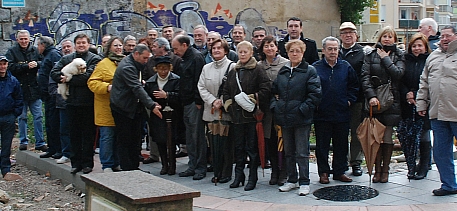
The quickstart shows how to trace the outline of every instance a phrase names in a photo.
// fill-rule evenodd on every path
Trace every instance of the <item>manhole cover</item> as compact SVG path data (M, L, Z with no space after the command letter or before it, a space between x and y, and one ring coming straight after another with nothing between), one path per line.
M372 188L364 186L354 185L338 185L336 186L332 186L319 189L314 191L313 195L318 198L327 200L336 201L357 201L369 199L378 196L379 192Z

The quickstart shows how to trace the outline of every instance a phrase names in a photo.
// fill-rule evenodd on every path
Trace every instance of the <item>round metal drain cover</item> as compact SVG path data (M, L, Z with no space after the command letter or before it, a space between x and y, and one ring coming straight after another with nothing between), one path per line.
M338 185L336 186L332 186L319 189L314 191L313 195L318 198L327 200L336 201L359 201L369 199L378 196L379 192L372 188L366 186L352 185Z

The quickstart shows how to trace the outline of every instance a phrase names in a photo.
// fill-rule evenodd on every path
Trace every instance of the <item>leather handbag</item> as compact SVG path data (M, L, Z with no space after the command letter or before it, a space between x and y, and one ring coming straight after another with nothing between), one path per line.
M249 112L251 112L253 111L255 107L255 103L254 102L250 100L249 96L245 93L243 92L239 81L238 73L236 71L236 78L238 86L241 92L238 94L234 96L235 102L243 109Z
M393 105L394 101L393 92L392 94L391 87L391 82L389 79L388 83L379 85L376 89L376 96L380 104L379 106L372 106L372 110L374 114L378 114L382 113L388 109ZM366 110L370 110L370 106L368 100L365 103L365 108Z

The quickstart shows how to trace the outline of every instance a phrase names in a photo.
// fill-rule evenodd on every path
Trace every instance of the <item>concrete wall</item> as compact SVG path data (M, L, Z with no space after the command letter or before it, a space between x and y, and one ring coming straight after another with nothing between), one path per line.
M169 0L80 0L44 1L26 0L26 8L0 8L0 54L4 53L9 46L13 43L16 30L25 29L30 31L33 38L42 35L52 36L58 46L63 39L69 38L73 39L76 34L85 33L92 37L94 43L99 44L102 34L109 33L122 36L130 34L139 38L145 36L148 28L160 28L164 25L173 25L184 29L192 34L192 27L198 24L204 24L211 30L220 32L224 37L229 38L230 31L234 24L244 24L249 34L248 39L253 28L260 25L266 27L271 35L275 35L278 39L287 35L286 23L287 19L294 16L299 17L303 20L305 36L316 40L319 47L321 39L329 35L337 36L340 19L336 0L278 0L274 1L252 0L211 1L207 0L191 1Z

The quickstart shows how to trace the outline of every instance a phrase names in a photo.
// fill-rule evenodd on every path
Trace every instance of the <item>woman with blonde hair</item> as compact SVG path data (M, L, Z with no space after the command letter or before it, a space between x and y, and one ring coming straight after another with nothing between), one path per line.
M362 86L366 99L367 107L373 107L374 110L381 102L376 89L381 86L390 86L390 90L393 95L393 102L388 108L382 108L384 111L374 114L374 117L386 126L382 142L377 154L375 161L375 174L373 178L373 183L384 183L388 182L389 172L389 166L394 144L392 138L393 132L393 127L398 125L401 119L400 100L401 102L400 91L400 80L404 73L405 65L403 51L396 47L397 39L397 35L395 31L392 27L388 26L382 29L379 35L376 45L372 48L365 48L365 56L364 63L362 67Z

